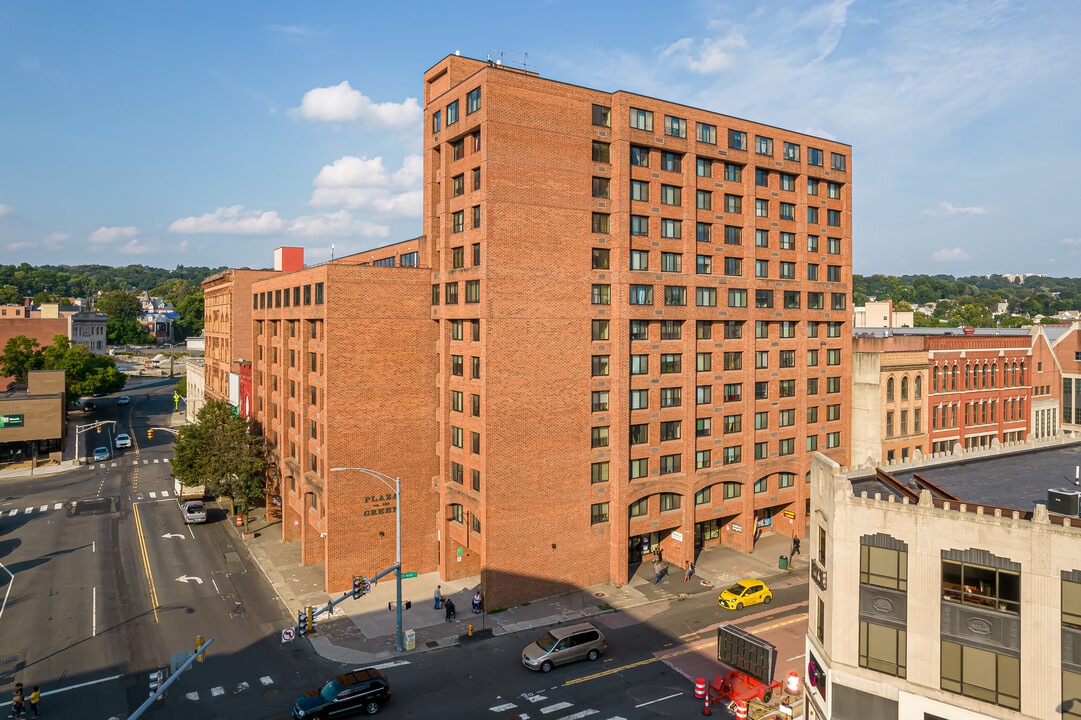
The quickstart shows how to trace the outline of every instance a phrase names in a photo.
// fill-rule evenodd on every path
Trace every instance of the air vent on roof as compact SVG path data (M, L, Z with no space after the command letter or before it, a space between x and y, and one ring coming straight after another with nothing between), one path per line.
M1070 489L1048 489L1047 493L1048 497L1047 503L1049 512L1074 517L1078 517L1081 512L1081 492Z

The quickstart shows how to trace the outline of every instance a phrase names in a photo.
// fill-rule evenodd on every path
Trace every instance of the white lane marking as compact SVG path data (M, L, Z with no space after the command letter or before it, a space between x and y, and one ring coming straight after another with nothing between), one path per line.
M18 514L18 510L16 509L10 510L9 517L12 517Z
M92 589L92 637L96 637L96 585Z
M655 699L635 706L637 708L635 709L647 706L654 703L660 702L674 698L685 694L681 692L667 696Z
M158 464L160 462L159 459L155 459L153 460L154 464Z
M799 654L801 655L798 655L788 659L787 662L789 662L800 659L804 657L804 654Z
M199 692L190 692L185 695L185 698L191 701L199 701Z
M53 508L55 510L61 510L63 506L63 504L59 502L55 504Z
M399 661L392 661L376 665L369 666L365 666L365 668L356 668L359 670L369 668L380 669L380 670L399 666L412 664L408 661L401 660Z
M53 690L42 692L40 696L44 697L54 695L73 690L93 685L120 679L123 675L116 675L107 677ZM11 705L11 701L0 703L0 707L7 707Z
M161 496L164 498L170 497L170 492L166 490L161 492Z
M39 512L44 512L48 510L48 505L46 504L47 505L43 505L39 508Z
M211 580L215 590L219 595L221 594L219 589L217 585L216 586L216 581L212 578Z
M224 694L225 692L224 688L220 686L216 686L211 689L212 696L216 697Z
M541 702L547 700L546 696L538 694L528 694L528 693L523 696L532 703Z
M167 458L162 459L163 463L170 463L170 460Z
M599 713L598 710L591 709L587 709L570 715L564 716L558 720L579 720L586 717Z
M0 617L1 619L5 608L12 588L14 584L14 574L3 565L3 563L0 563L0 568L9 575L8 587L1 602L0 600Z
M158 497L157 496L156 492L152 491L150 493L149 491L149 496L151 499L155 499Z
M561 702L540 709L540 712L545 715L565 709L573 706L573 704L568 702Z
M273 679L269 676L264 676L260 678L260 682L265 686L272 685L274 683Z
M494 706L489 708L490 711L499 713L508 710L513 709L517 707L514 703L508 703L502 705Z
M32 513L34 508L33 507L29 507L25 509L24 514L28 514Z

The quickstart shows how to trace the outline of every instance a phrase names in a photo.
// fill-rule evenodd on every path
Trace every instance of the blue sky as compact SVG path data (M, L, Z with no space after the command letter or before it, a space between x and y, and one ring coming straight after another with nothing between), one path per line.
M523 63L547 78L611 91L627 90L847 142L853 146L854 264L856 273L1041 273L1078 276L1081 225L1073 179L1081 165L1081 3L1064 0L1028 3L899 1L618 3L542 2L503 3L61 2L6 0L0 4L0 263L268 267L278 245L303 245L310 262L395 242L420 234L422 72L449 53Z

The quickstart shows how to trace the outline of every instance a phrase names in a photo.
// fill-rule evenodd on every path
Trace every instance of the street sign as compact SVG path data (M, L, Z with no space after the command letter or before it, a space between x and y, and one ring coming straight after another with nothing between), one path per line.
M414 578L418 576L418 572L405 572L407 573L402 573L401 577L404 579L410 578Z
M11 414L9 415L0 415L0 428L7 427L23 427L23 414Z
M794 519L795 517L795 512L791 510L784 510L782 515L786 518L790 519Z
M281 635L281 639L282 643L291 641L295 639L295 629L292 627L287 627L282 630Z

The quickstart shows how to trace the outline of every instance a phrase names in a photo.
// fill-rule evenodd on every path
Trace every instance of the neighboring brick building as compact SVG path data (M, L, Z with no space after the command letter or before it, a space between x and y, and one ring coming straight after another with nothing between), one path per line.
M957 444L967 449L1026 440L1031 433L1037 439L1057 434L1061 386L1061 370L1042 326L1020 329L889 329L887 337L875 336L885 331L863 329L853 343L853 465L860 466L870 462L905 462L919 455L953 453Z
M303 248L282 247L275 250L274 270L229 269L210 276L201 285L204 292L205 380L205 399L227 400L236 406L240 403L237 363L242 360L250 360L253 354L251 313L252 283L279 273L296 271L304 267Z
M378 481L327 467L358 466L402 476L406 571L437 569L446 580L479 574L491 608L601 582L625 583L642 554L658 547L676 564L692 558L696 547L720 543L750 551L756 524L768 533L786 511L783 533L804 532L811 451L819 449L848 465L851 328L851 149L845 145L625 92L608 93L542 79L535 74L451 55L425 73L424 238L253 283L256 350L252 358L255 413L276 453L283 490L285 538L301 538L304 563L326 561L327 590L346 588L353 573L379 571L393 562L393 517L365 520L394 504ZM207 393L211 393L211 296L207 296ZM232 302L245 305L238 286Z
M1067 326L1048 326L1045 330L1051 343L1053 353L1060 371L1062 392L1061 399L1061 421L1064 427L1074 432L1081 432L1081 322L1074 322Z
M401 477L404 571L430 572L436 569L438 495L435 491L437 325L430 320L430 269L417 269L417 240L341 259L293 273L285 273L254 283L254 349L251 366L255 421L263 428L274 469L270 494L282 496L283 540L301 540L302 563L324 563L327 591L351 587L352 575L371 575L394 564L395 551L394 489L361 472L330 472L333 467L365 468Z

